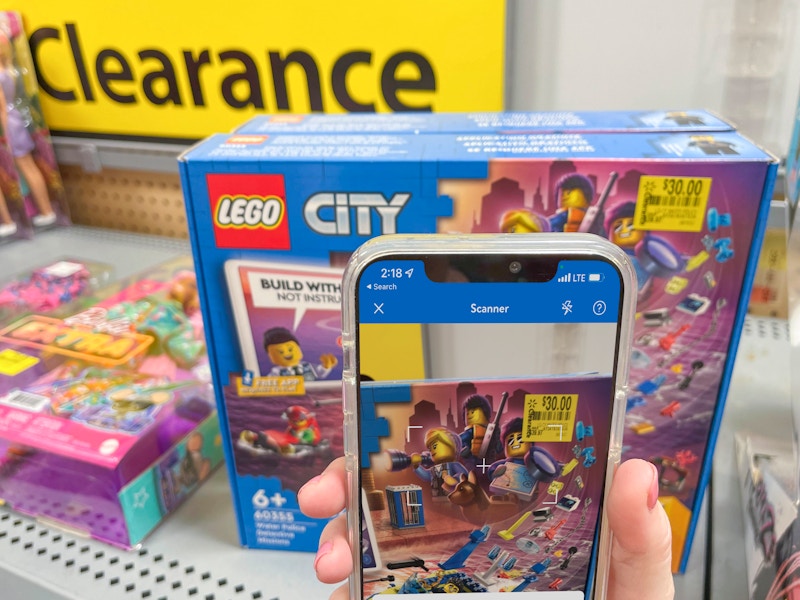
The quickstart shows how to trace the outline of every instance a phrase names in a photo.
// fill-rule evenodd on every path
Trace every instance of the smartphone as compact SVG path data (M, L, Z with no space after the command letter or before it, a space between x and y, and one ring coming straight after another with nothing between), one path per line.
M591 234L413 235L376 237L353 254L343 278L343 323L345 438L348 480L348 522L355 567L350 583L351 598L364 599L380 594L467 593L489 600L509 591L563 600L604 599L611 537L602 519L604 499L619 460L636 289L635 273L626 254L610 242Z

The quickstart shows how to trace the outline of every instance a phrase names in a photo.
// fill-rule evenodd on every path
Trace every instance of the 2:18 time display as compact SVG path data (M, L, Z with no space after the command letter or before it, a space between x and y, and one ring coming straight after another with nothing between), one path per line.
M384 279L402 279L404 276L409 278L413 275L414 267L403 270L401 267L397 267L387 268L385 267L380 269L380 277Z

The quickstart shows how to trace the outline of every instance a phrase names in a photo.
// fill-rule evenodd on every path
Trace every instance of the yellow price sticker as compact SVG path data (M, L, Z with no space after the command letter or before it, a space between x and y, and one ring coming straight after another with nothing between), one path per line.
M525 394L523 417L523 441L532 442L572 442L573 434L578 402L578 394Z
M698 232L702 230L711 187L712 178L704 177L681 177L641 176L639 184L633 227L640 230L648 230Z
M14 376L32 367L40 362L38 358L9 349L0 351L0 375L9 376Z

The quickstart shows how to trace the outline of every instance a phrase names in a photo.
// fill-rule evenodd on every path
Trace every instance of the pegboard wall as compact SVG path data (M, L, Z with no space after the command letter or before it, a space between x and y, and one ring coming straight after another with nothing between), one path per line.
M185 210L179 175L175 173L155 173L142 171L105 169L98 173L87 173L79 166L60 166L73 221L77 224L185 239L188 235Z

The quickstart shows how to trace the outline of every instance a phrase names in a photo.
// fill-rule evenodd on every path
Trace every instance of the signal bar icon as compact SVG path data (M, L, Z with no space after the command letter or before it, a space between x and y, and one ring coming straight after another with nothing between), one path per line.
M571 281L572 280L572 276L571 272L561 276L557 279L557 282L562 283L566 282L567 283Z

